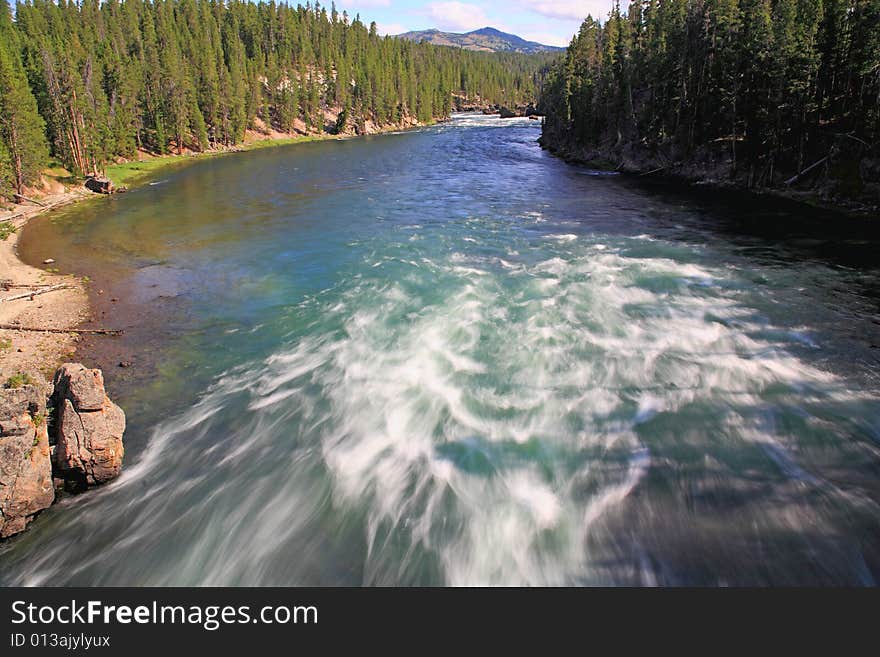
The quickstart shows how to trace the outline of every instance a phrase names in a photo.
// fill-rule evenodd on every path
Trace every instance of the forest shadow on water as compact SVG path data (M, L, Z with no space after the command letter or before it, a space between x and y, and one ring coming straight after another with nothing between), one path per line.
M813 205L793 199L741 190L683 183L668 179L647 180L640 176L625 176L627 184L667 202L675 202L693 213L694 223L690 228L716 234L744 249L743 253L758 259L765 257L767 264L797 262L811 260L870 271L880 268L876 255L880 242L880 216Z

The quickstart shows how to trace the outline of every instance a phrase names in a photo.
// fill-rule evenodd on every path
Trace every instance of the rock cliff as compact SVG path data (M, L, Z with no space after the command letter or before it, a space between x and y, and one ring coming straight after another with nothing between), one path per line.
M49 440L47 429L45 395L37 385L27 385L16 389L0 389L0 538L4 538L24 530L35 514L51 505L55 498L52 477Z
M39 384L0 388L0 538L6 538L24 530L36 514L50 506L56 498L53 475L61 482L66 491L78 493L92 486L104 483L119 475L124 454L123 437L125 426L125 413L107 397L101 371L69 362L56 371L49 400L52 408L47 410L46 390ZM50 446L50 428L54 447Z

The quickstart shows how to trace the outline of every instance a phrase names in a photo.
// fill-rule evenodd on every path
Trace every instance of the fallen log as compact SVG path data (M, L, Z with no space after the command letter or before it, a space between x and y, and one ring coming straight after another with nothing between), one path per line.
M801 178L808 173L824 163L829 159L831 155L829 154L786 181L783 183L787 186L790 186L795 183Z
M26 289L39 288L43 288L50 287L55 284L35 284L13 283L7 280L2 280L0 283L0 289L6 290L15 289L28 288Z
M42 288L51 287L57 284L43 283L7 283L6 286L8 288Z
M873 147L870 144L860 138L848 133L833 133L835 136L844 137L854 140L865 146L865 147L869 149Z
M41 289L33 290L29 292L23 293L0 299L0 303L13 301L21 299L30 298L53 291L72 288L74 286L67 284L56 284Z
M13 196L15 198L22 199L20 200L30 202L42 207L46 207L46 204L17 193L14 193Z
M3 221L8 221L12 222L14 220L33 216L40 213L53 208L57 206L66 204L69 200L65 198L49 204L41 204L41 209L31 208L3 218ZM75 202L77 198L76 196L70 200Z
M63 329L43 327L26 327L13 324L0 324L0 330L26 331L35 332L41 332L65 334L66 333L84 334L105 335L120 335L124 334L124 330L118 329Z

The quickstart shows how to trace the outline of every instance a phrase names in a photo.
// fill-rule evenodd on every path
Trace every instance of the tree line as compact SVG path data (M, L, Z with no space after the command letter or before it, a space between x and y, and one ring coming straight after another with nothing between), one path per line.
M542 142L549 147L579 158L604 157L637 168L650 166L688 168L703 174L729 176L752 186L772 187L807 180L819 174L843 193L880 193L880 0L633 0L624 13L617 2L604 23L587 16L563 57L551 69L540 100L546 114Z
M284 3L210 0L30 0L16 4L14 18L7 4L0 11L0 197L36 181L51 155L77 175L97 174L109 161L136 156L138 149L159 154L189 150L200 151L242 142L248 129L259 125L283 132L363 132L368 121L380 127L414 121L425 123L450 114L453 94L515 105L534 99L539 70L547 58L518 54L473 52L378 36L377 27L317 3L294 7ZM327 111L337 116L327 124Z

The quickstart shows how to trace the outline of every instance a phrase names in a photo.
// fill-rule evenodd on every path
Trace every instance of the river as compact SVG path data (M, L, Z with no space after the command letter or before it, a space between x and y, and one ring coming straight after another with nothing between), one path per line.
M880 268L877 227L797 205L718 192L683 190L565 164L539 150L537 122L457 114L450 123L401 134L297 145L215 158L179 168L132 192L35 220L22 237L22 252L31 262L54 256L62 270L92 276L97 325L122 326L127 337L98 341L111 393L129 414L124 472L117 481L79 497L68 497L38 517L25 534L0 546L0 582L10 585L656 585L875 584L880 572Z

